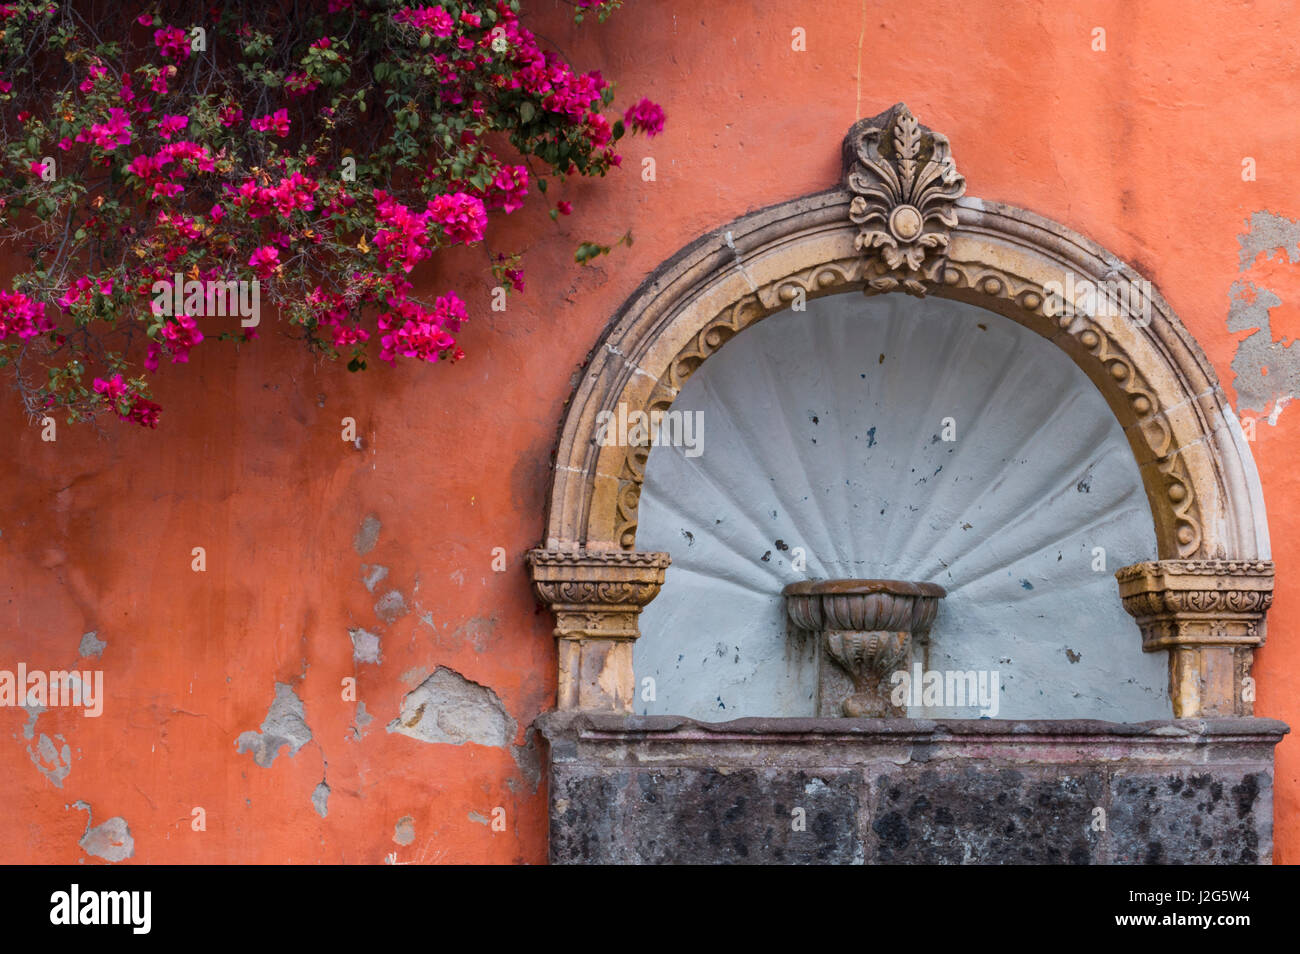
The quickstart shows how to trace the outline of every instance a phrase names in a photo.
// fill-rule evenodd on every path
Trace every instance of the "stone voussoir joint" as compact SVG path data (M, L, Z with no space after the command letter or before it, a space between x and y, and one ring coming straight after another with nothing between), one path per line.
M1273 599L1274 563L1260 560L1157 560L1122 567L1115 573L1125 610L1137 620L1145 652L1169 651L1170 660L1170 694L1177 719L1204 715L1245 716L1253 715L1254 686L1250 675L1254 650L1265 641L1264 619Z
M667 553L620 550L594 550L532 549L527 556L536 596L553 610L557 623L554 633L557 638L635 640L639 635L638 618L641 611L657 594L664 581L665 570L671 561Z

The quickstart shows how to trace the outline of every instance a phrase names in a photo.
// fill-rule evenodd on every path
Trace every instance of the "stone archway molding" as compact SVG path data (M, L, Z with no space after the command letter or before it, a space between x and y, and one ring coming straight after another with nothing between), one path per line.
M1072 230L1023 209L966 196L946 138L921 125L902 103L852 126L845 140L842 186L757 211L689 245L661 267L628 299L593 351L562 426L548 511L545 546L528 554L537 593L558 615L561 709L630 711L634 690L631 659L639 612L661 586L669 555L636 552L637 507L651 442L644 432L612 441L607 424L615 417L667 411L691 373L735 335L768 315L835 293L936 295L964 301L1008 317L1054 342L1094 381L1121 425L1136 458L1155 524L1157 559L1116 572L1125 606L1138 621L1145 651L1168 650L1175 717L1252 714L1252 651L1262 643L1273 578L1265 511L1257 473L1244 434L1200 348L1159 293L1131 267Z

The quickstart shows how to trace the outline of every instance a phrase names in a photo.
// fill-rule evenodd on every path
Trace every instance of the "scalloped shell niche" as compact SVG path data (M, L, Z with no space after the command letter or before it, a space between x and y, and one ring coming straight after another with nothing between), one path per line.
M634 653L638 713L670 713L716 721L751 716L813 716L817 686L813 646L787 637L781 589L792 581L814 578L880 578L936 582L947 589L927 650L914 658L932 670L997 670L1000 688L997 718L1092 718L1127 721L1168 718L1167 657L1143 653L1137 628L1120 603L1113 571L1156 554L1151 514L1130 448L1099 392L1059 348L1006 318L954 300L844 294L810 301L804 313L780 312L735 337L688 381L671 409L700 413L702 453L688 457L686 447L657 446L650 452L639 510L638 550L671 552L664 589L644 611ZM912 717L976 717L975 709L912 708ZM655 700L643 699L646 676L655 679ZM956 440L944 440L945 418L951 418Z

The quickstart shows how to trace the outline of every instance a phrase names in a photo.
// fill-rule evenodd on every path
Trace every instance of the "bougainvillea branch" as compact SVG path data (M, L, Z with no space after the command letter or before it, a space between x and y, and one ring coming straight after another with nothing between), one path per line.
M33 417L62 411L73 422L109 412L133 423L155 427L160 416L149 383L160 368L183 363L206 339L253 339L265 304L314 351L362 371L370 358L434 362L464 357L455 337L471 311L457 289L436 287L431 298L417 293L412 272L441 249L484 242L491 214L510 214L571 176L603 176L621 161L613 146L627 129L655 136L663 127L663 110L644 98L612 120L613 87L596 72L579 72L520 23L518 2L404 3L391 0L198 4L56 3L0 2L0 248L29 262L0 296L0 360ZM519 256L488 256L495 283L523 290ZM608 14L619 2L576 1L573 15ZM561 199L550 209L553 218L572 209Z

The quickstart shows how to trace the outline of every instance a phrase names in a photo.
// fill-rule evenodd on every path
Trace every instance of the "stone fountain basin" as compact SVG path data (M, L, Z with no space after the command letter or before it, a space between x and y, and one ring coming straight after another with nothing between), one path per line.
M787 585L782 590L790 620L799 629L811 631L838 630L925 633L934 621L940 600L947 595L943 587L935 583L876 579L836 579L821 581L801 581Z

